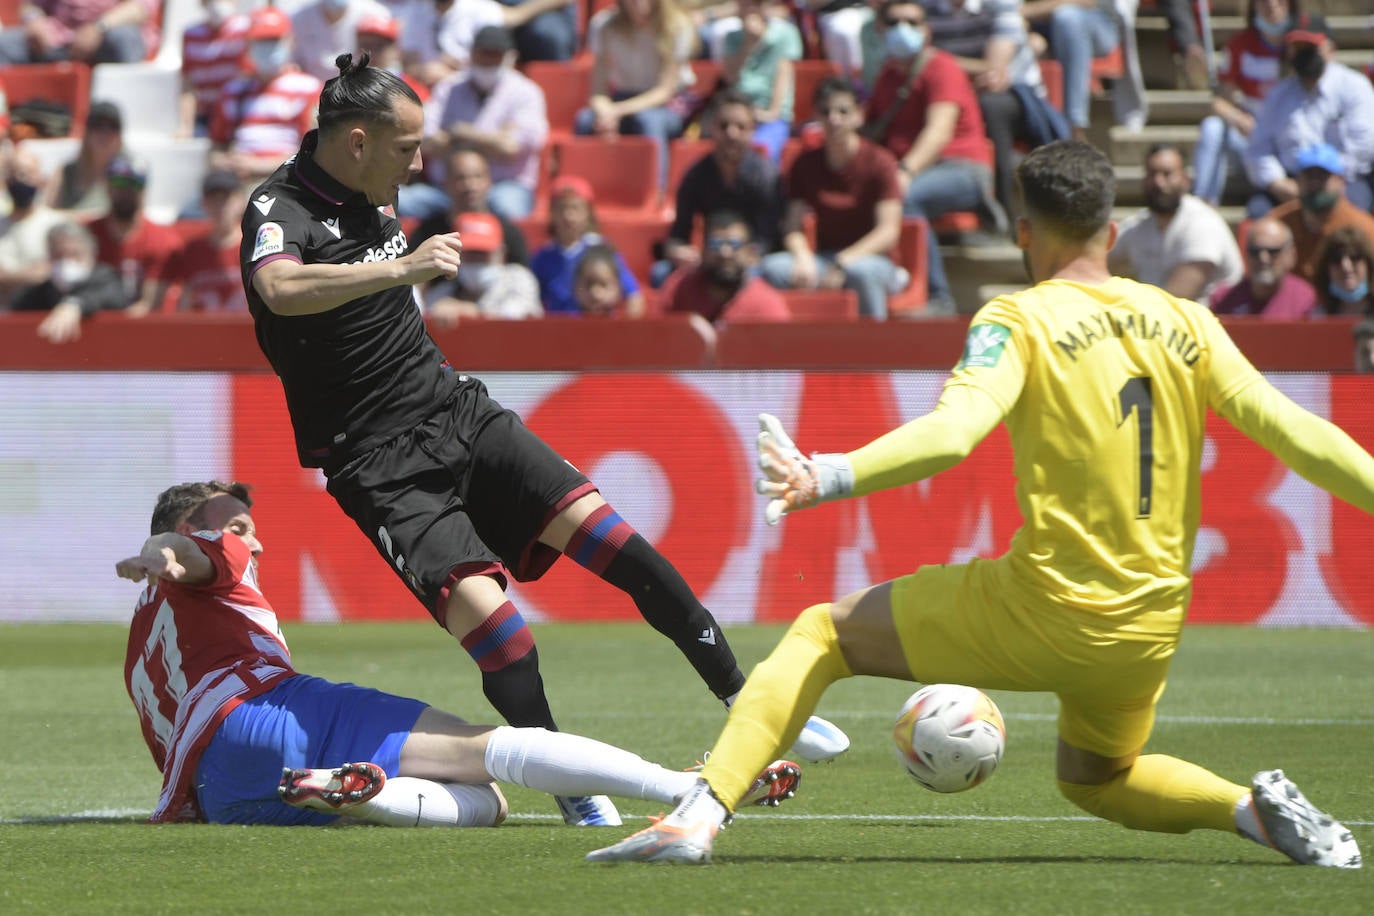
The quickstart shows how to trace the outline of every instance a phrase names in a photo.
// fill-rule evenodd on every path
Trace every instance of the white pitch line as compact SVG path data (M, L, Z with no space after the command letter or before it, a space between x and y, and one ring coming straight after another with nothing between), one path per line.
M1155 723L1213 725L1314 726L1374 727L1374 718L1294 718L1225 716L1188 716L1163 714L1156 716ZM833 720L850 719L888 719L896 716L869 710L827 710L824 715ZM1003 718L1010 721L1049 722L1057 721L1057 715L1052 713L1004 713Z
M925 821L948 822L995 822L1028 823L1093 822L1101 819L1088 816L965 815L949 814L862 814L858 813L800 814L767 812L763 813L742 813L736 817L752 821L845 821L920 822ZM11 819L0 819L0 826L11 826L57 824L131 817L147 815L148 810L140 808L86 811L60 815ZM515 821L553 822L563 820L557 813L511 813L507 819ZM1374 820L1343 820L1345 826L1374 827ZM624 820L649 820L651 816L621 813Z

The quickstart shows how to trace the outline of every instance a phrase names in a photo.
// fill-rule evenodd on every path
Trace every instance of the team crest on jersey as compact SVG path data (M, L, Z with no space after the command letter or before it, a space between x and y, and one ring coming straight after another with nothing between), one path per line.
M254 248L250 260L255 261L269 254L281 253L284 249L284 233L281 226L274 222L266 222L259 227L255 239Z
M1002 325L990 323L973 326L969 331L962 357L956 368L988 368L996 366L1004 350L1006 342L1010 336L1010 330Z

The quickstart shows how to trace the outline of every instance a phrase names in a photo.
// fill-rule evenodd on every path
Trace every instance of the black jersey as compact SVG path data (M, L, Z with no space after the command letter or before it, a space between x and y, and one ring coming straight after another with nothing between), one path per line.
M444 402L456 378L427 332L413 288L404 285L359 298L322 313L297 316L274 315L253 287L252 278L262 265L285 257L303 264L353 264L399 258L407 253L409 243L391 206L377 207L327 174L312 158L317 135L310 131L296 156L281 166L253 192L244 216L240 259L244 286L261 348L283 384L301 465L329 468L366 451L416 425Z

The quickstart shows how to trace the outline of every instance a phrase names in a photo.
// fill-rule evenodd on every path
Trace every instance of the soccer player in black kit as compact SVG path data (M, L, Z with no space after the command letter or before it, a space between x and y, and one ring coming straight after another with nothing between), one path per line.
M412 286L459 271L461 242L457 232L433 236L411 252L393 208L399 187L421 170L422 106L412 89L390 73L344 53L336 61L341 73L324 84L318 111L318 129L307 134L298 152L255 190L243 217L242 276L260 345L283 384L301 465L323 470L329 491L441 625L459 640L481 669L484 695L509 724L555 729L538 668L538 656L531 633L503 590L507 572L521 582L542 576L562 552L631 597L648 623L674 641L714 694L729 705L745 679L719 627L672 565L603 500L592 483L488 395L481 381L453 370L426 331ZM620 818L608 798L559 799L567 823L618 826ZM848 740L824 720L816 720L793 749L805 759L823 759L841 751Z

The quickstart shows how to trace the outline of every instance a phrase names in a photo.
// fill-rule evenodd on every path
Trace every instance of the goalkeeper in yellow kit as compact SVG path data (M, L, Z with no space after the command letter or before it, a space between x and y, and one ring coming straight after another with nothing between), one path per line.
M1016 231L1035 287L985 304L970 325L965 350L933 411L848 454L802 456L774 418L762 414L759 444L769 522L825 500L866 494L926 478L959 463L1000 421L1010 430L1023 525L1001 558L933 567L803 611L770 656L752 672L693 791L665 819L614 846L588 854L595 861L709 861L714 837L758 772L791 743L831 682L856 674L1057 694L1060 703L1057 775L1063 795L1092 814L1138 829L1179 833L1202 827L1239 833L1306 863L1358 869L1360 853L1349 831L1310 804L1280 770L1261 771L1247 788L1175 757L1143 753L1190 598L1190 563L1200 510L1199 477L1206 411L1210 407L1310 481L1366 511L1374 512L1374 459L1338 428L1293 404L1254 370L1207 308L1146 285L1111 276L1105 263L1115 238L1113 171L1106 157L1085 143L1062 142L1040 147L1024 159L1016 173L1024 210Z

